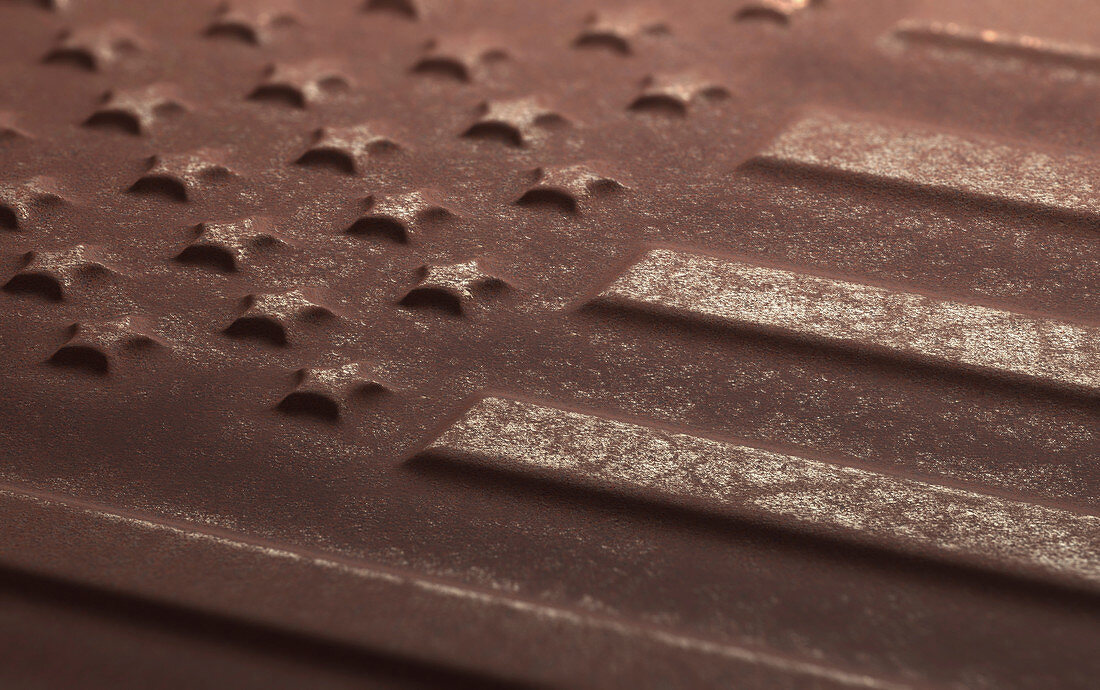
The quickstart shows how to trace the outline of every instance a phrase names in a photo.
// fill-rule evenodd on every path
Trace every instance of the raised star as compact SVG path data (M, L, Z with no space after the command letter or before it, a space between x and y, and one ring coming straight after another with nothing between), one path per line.
M273 230L271 221L263 216L222 223L201 223L195 229L197 234L191 243L176 256L177 260L184 263L207 265L228 272L238 271L244 261L256 251L285 244L285 240Z
M375 376L371 366L362 362L353 362L337 366L299 369L295 374L296 388L281 400L277 407L281 411L291 414L312 416L331 421L337 421L345 409L357 398L365 398L386 392L389 388Z
M105 320L74 323L68 330L69 338L49 359L52 364L86 370L101 375L107 374L114 363L125 358L155 349L166 347L166 343L155 334L151 320L142 315L126 315Z
M15 293L32 293L57 301L64 299L68 293L79 281L90 278L98 278L116 272L105 259L103 251L97 247L81 244L64 250L30 251L23 255L21 268L3 287L4 290Z
M56 45L44 56L43 61L49 63L65 63L74 65L90 71L100 71L129 56L137 53L144 49L144 44L137 36L132 26L122 22L110 22L102 25L63 31L59 36Z
M314 325L335 317L335 311L328 307L318 291L306 288L279 293L252 294L245 297L238 317L223 331L231 337L257 339L281 346L287 345L290 333L300 325Z
M459 263L427 266L421 267L419 281L404 297L400 303L408 307L425 307L438 309L458 315L464 314L469 303L479 296L492 294L507 289L507 283L502 279L485 271L480 264L479 260L475 260Z
M221 4L216 11L215 17L205 30L205 35L212 37L228 37L253 45L260 45L268 43L278 29L297 25L299 21L295 3L288 0L230 0Z
M564 125L568 122L564 116L542 105L538 99L533 97L496 101L486 101L479 106L477 120L463 133L464 137L495 139L516 147L526 146L542 137L547 128Z
M365 215L360 216L346 231L350 234L375 234L384 236L401 243L407 243L425 224L443 220L452 217L453 213L439 202L436 194L429 190L415 190L398 194L377 196L371 195L364 200Z
M262 81L247 98L254 100L280 102L299 108L304 108L327 99L334 94L345 91L351 86L350 80L343 72L327 61L317 60L301 64L289 65L270 65L266 70Z
M634 9L614 13L598 12L590 14L586 19L584 27L574 41L574 46L585 48L592 47L605 48L622 55L629 55L634 52L637 42L643 38L663 35L669 33L668 24L651 12Z
M170 84L158 83L135 89L113 90L104 94L100 104L92 115L84 122L85 126L114 128L135 135L148 133L160 118L176 115L187 110L187 106L179 97L177 88Z
M508 59L508 53L491 39L480 35L453 37L430 40L426 46L425 54L414 66L412 71L416 73L433 74L448 77L464 82L469 82L483 74L489 65L495 62Z
M570 213L577 213L581 203L592 198L627 188L615 178L599 173L593 165L582 163L568 166L552 166L537 168L531 174L534 182L515 202L521 205L550 205Z
M393 14L412 20L423 19L435 3L428 0L365 0L362 7L364 12L381 12Z
M58 185L52 177L39 176L19 183L0 183L0 228L15 230L23 229L37 213L64 203L64 199L58 191Z
M726 98L730 95L728 89L710 80L690 73L652 75L643 80L641 92L629 106L630 110L639 110L665 112L680 116L686 115L690 105L701 100L718 100Z
M738 21L755 20L762 20L769 21L782 25L787 25L795 15L817 5L823 4L823 0L756 0L741 7L734 15L734 19Z
M224 154L221 150L204 148L192 152L161 155L150 157L147 162L148 170L128 189L130 193L160 195L165 196L173 200L183 202L202 192L214 184L222 182L236 175L224 161Z
M320 128L313 133L313 144L295 161L298 165L331 167L350 175L361 174L371 156L395 152L401 148L394 138L385 133L385 127L376 123L365 123L353 126Z

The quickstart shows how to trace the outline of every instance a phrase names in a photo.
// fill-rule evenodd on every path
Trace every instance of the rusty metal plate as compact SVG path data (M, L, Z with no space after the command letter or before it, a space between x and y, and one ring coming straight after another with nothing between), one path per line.
M1100 6L1090 0L951 2L947 0L544 0L195 0L0 0L0 685L7 687L588 687L1089 688L1100 674L1100 24Z

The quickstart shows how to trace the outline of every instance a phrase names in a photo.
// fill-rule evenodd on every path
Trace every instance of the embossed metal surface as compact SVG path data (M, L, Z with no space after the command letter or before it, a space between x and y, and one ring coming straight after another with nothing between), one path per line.
M4 687L586 687L1091 688L1100 672L1100 11L1092 1L940 0L556 0L550 3L479 0L0 0L0 684Z

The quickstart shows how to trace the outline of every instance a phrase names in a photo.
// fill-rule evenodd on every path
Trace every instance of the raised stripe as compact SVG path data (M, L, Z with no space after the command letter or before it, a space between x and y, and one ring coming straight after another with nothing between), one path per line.
M479 685L497 687L496 679L518 680L536 687L606 687L621 679L622 668L634 669L640 687L665 688L678 684L696 687L806 687L899 690L907 685L772 652L689 635L636 620L569 608L390 568L333 553L311 552L204 525L197 526L119 512L110 507L0 484L0 566L115 592L140 600L163 603L346 644L398 659L421 660L427 669L473 671L484 676Z
M903 20L891 32L892 36L904 42L925 44L982 54L1018 58L1034 62L1090 70L1100 69L1100 50L1088 45L1061 42L1027 35L1014 34L990 29L980 29L949 22Z
M1093 395L1100 393L1100 327L1070 323L1051 318L1013 312L733 260L664 249L651 250L600 293L596 300L637 308L660 311L736 326L761 328L831 344L909 357L966 369L1030 379L1055 387Z
M647 499L684 501L717 512L793 525L797 528L857 538L883 546L924 555L941 555L1005 569L1021 567L1032 573L1050 575L1093 586L1100 585L1100 517L1067 511L765 450L504 398L483 398L429 445L424 454Z
M1052 153L1022 148L980 138L933 130L914 124L896 124L819 112L807 116L793 124L750 162L812 167L839 173L869 176L932 189L999 200L1074 214L1094 216L1100 214L1100 167L1098 160L1071 153Z

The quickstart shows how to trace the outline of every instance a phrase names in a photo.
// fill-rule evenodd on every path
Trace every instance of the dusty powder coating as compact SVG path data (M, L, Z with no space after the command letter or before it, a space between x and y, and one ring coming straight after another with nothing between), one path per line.
M298 687L547 685L565 687L1092 687L1096 674L1100 418L1097 406L1100 220L1096 189L1099 16L1095 3L896 1L631 3L386 0L137 2L0 0L0 482L1 684L16 687Z

